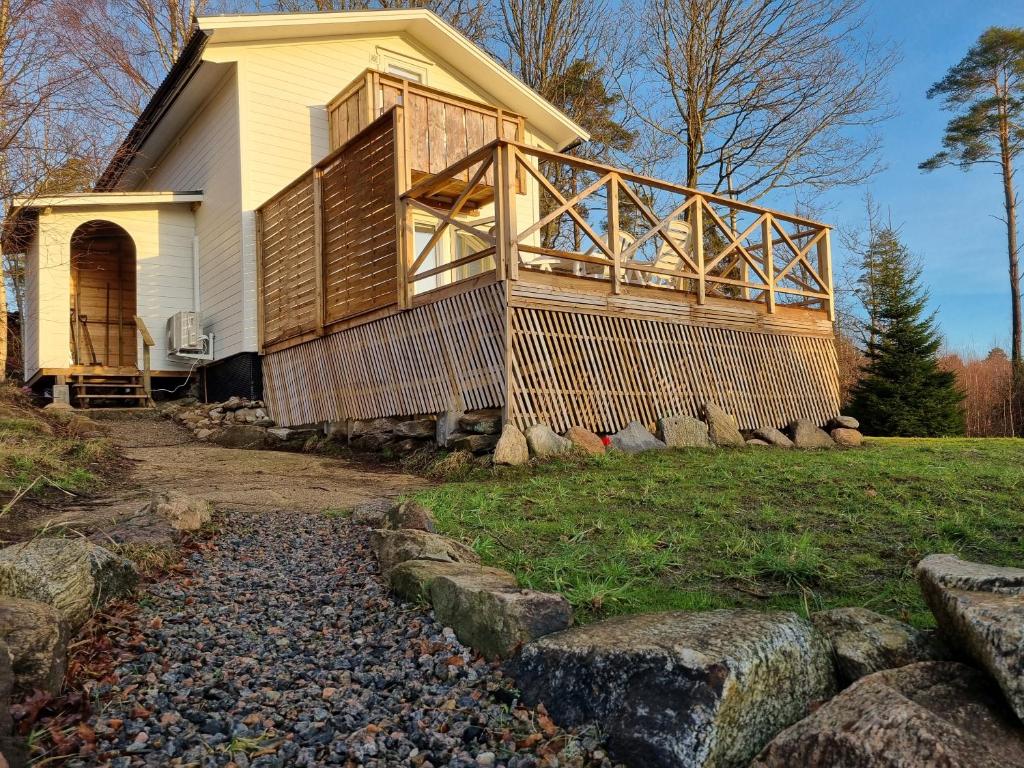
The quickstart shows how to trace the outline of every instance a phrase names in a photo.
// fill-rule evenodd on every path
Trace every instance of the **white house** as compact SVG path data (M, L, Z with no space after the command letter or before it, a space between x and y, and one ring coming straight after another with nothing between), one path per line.
M335 13L233 15L198 18L189 42L91 193L16 200L4 233L26 251L26 316L22 319L25 380L32 384L69 380L83 394L104 392L86 387L135 384L143 364L143 334L134 322L137 315L153 337L148 362L154 378L180 378L200 366L209 398L257 394L260 386L255 210L331 151L327 104L367 71L389 75L471 102L479 102L520 117L524 143L557 151L588 137L585 132L432 12L417 9ZM176 354L167 344L168 319L182 311L197 312L201 333L213 339L197 352ZM451 259L453 251L446 239L438 259Z

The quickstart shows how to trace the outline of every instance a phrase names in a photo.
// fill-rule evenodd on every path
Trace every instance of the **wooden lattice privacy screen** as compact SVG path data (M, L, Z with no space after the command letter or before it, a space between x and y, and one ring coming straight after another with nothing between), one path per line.
M268 349L322 335L333 324L396 303L397 288L396 153L396 120L400 110L391 110L276 195L257 211L261 347Z

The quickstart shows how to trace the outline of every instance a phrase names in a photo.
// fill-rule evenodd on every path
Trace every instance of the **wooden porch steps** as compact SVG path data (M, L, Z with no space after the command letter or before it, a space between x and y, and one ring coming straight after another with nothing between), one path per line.
M93 408L123 408L128 407L147 408L152 407L152 401L146 392L142 374L122 374L88 373L86 374L73 374L70 378L70 392L73 405L84 409Z

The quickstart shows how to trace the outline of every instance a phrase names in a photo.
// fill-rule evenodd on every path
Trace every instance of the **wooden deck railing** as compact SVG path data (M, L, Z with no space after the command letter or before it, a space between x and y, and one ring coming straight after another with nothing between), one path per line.
M591 285L604 283L611 294L650 290L689 295L697 305L719 298L762 305L771 314L780 304L834 314L829 226L809 219L761 207L500 138L436 174L420 180L401 196L405 231L399 286L401 304L409 307L421 281L443 275L442 284L458 282L458 270L492 257L496 279L519 279L521 271L567 276ZM430 254L448 229L459 230L476 244L474 251L446 263L427 267ZM495 180L492 215L478 209L465 216L475 188L492 175ZM422 247L414 248L412 213L431 215L436 222L435 232ZM439 205L437 194L457 178L469 180L450 204ZM563 192L549 178L573 179L572 192ZM527 179L530 197L523 199L519 183L511 182L520 174Z

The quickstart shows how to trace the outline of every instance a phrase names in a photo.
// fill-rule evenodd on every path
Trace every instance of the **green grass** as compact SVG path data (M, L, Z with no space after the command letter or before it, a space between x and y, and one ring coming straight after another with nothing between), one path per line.
M927 553L946 552L999 565L1021 565L1024 560L1024 441L1004 439L875 439L859 450L810 452L758 449L705 451L687 450L554 463L532 468L481 470L417 495L435 511L441 531L471 541L486 562L513 570L526 587L560 591L572 601L582 621L625 612L746 606L793 609L804 613L844 605L864 606L928 627L932 622L913 579L913 565Z

